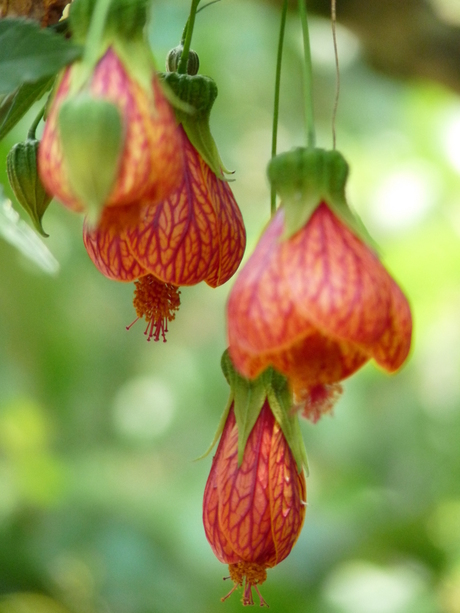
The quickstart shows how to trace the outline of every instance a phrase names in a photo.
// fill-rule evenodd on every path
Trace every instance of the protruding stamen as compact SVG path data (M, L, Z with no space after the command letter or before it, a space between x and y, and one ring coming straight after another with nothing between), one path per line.
M322 415L326 414L331 412L335 404L343 391L343 386L339 383L334 383L330 384L322 384L316 385L306 390L295 390L295 410L299 410L304 418L308 419L314 423L318 421Z
M244 606L249 606L254 605L252 587L256 590L260 600L260 606L269 606L261 595L257 586L263 583L266 579L267 574L265 566L255 563L241 561L237 563L229 565L230 577L234 581L234 586L230 592L220 600L225 601L235 590L244 585L242 601Z
M137 318L126 328L129 330L133 324L141 318L145 319L147 326L144 333L149 341L153 338L154 341L158 341L162 337L165 343L168 330L168 321L175 320L175 312L179 309L180 303L180 292L176 286L161 281L149 274L138 279L135 283L135 289L133 303L136 310Z

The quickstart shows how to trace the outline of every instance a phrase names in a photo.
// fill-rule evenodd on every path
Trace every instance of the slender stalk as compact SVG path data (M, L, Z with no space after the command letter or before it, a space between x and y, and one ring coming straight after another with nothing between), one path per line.
M331 0L331 18L333 42L336 73L336 88L332 118L332 131L333 149L336 150L336 121L340 90L340 70L338 52L337 44L336 21L337 20L336 13L336 0Z
M299 0L299 7L303 38L304 48L304 64L303 69L304 91L304 100L305 120L306 138L308 147L314 147L316 140L314 121L313 98L313 79L311 53L306 0Z
M36 138L36 130L44 114L46 105L43 105L43 106L35 118L28 132L27 138L31 140L35 140Z
M83 63L87 65L88 68L92 68L97 64L99 50L103 35L108 13L112 0L97 0L91 20L87 36L83 57Z
M200 0L192 0L191 8L190 13L186 27L186 33L182 52L177 71L180 74L185 74L187 69L187 65L189 53L194 26L196 14Z
M272 158L277 154L277 139L279 116L280 85L281 81L281 73L282 59L284 40L285 28L288 4L287 0L284 0L281 16L279 36L276 67L275 86L274 107L273 116L272 145L271 154ZM276 193L273 187L271 187L271 204L270 202L271 217L276 213Z

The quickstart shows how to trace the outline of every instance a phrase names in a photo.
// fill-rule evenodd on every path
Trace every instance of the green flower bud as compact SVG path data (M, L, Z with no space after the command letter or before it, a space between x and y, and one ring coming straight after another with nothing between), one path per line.
M37 231L44 237L48 236L43 229L41 221L44 214L52 198L45 190L38 173L37 164L37 158L39 141L34 139L29 139L24 142L18 143L9 151L7 158L7 172L10 185L18 201L29 215L32 220Z
M183 46L179 45L169 51L166 61L166 71L169 72L177 72L177 71L182 54L183 50ZM187 74L193 76L197 74L199 70L199 57L197 53L190 49L187 62Z

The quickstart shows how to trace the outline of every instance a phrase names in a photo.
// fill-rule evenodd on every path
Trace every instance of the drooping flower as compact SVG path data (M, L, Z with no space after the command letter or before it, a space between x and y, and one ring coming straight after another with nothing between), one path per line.
M67 68L61 78L48 115L39 151L39 171L46 190L73 211L88 212L97 209L92 222L98 219L101 209L116 206L137 206L142 201L157 202L168 196L179 184L183 168L180 153L180 138L174 113L166 99L150 58L150 50L143 34L146 17L146 1L138 0L131 4L118 0L112 3L105 35L98 54L98 61L91 70L81 62L76 62ZM71 27L77 42L84 41L89 25L86 21L88 11L92 12L95 3L87 0L74 0L70 14Z
M265 603L257 587L266 580L266 569L274 566L287 557L299 536L305 516L306 488L304 473L299 471L280 426L273 415L266 399L246 443L242 463L238 465L238 429L232 404L218 447L204 493L203 518L206 536L216 556L220 561L229 565L230 577L234 583L233 591L244 584L243 605L253 604L252 587L259 594L261 605Z
M216 435L215 443L221 432L221 437L205 489L203 505L203 519L206 536L217 558L228 565L234 587L223 600L239 587L243 586L243 604L253 604L252 587L259 594L261 605L265 604L257 587L266 580L266 569L274 566L286 558L297 540L305 517L306 489L304 469L307 469L307 460L297 416L292 410L292 394L284 377L270 368L253 381L242 378L235 369L226 350L222 358L222 369L231 389L231 395Z
M280 156L282 164L269 165L269 175L281 198L282 205L274 216L252 255L240 273L231 291L228 303L228 324L229 350L236 367L245 377L254 378L270 365L288 377L298 402L305 402L306 414L316 420L323 410L329 410L338 391L336 384L356 371L371 358L389 372L396 371L406 359L410 348L412 326L410 308L401 290L385 269L374 252L359 236L345 200L344 189L348 168L341 155L336 152L297 150Z
M83 233L84 243L90 257L98 269L110 279L127 282L138 279L141 286L147 284L151 289L153 277L158 282L176 287L192 285L204 281L213 288L222 285L234 274L242 258L245 247L245 231L242 216L228 183L218 178L189 140L181 125L179 131L181 145L179 149L183 162L184 170L179 188L158 204L146 202L133 214L131 207L106 208L97 226L93 227L85 221ZM147 323L152 322L147 301L144 311L135 307L139 317L146 316Z

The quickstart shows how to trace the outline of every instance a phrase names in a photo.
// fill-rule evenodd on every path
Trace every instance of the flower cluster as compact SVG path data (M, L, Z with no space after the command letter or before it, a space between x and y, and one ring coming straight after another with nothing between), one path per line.
M349 168L340 153L308 147L275 156L268 166L269 180L281 203L250 258L239 274L229 296L227 313L229 347L221 363L232 393L218 431L219 442L204 493L203 518L206 536L218 560L228 565L233 587L225 598L242 586L244 605L254 605L253 590L258 594L261 606L266 604L258 588L266 580L266 571L286 558L299 536L305 516L307 459L299 426L299 413L314 422L331 410L342 391L342 382L372 359L387 372L397 371L408 357L413 325L408 301L380 261L362 225L349 208L344 194ZM107 279L134 284L135 321L145 318L147 340L165 340L168 327L180 306L180 287L204 282L214 288L226 283L237 271L245 250L245 227L209 127L210 112L218 91L213 80L198 74L198 57L181 46L170 52L165 75L155 71L144 32L148 0L114 0L109 4L102 34L82 60L69 65L58 78L40 145L35 138L10 153L8 167L10 182L42 234L41 218L52 196L72 211L84 214L83 243L94 265ZM94 0L74 0L70 12L70 29L76 44L93 35Z

